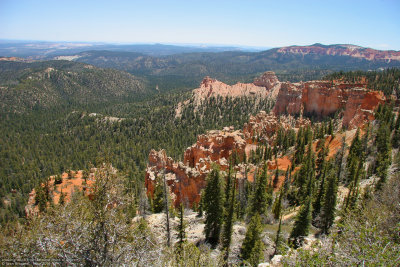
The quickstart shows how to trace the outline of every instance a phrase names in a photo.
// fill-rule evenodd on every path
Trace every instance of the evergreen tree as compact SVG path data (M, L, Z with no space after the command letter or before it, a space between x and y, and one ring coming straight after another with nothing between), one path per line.
M279 180L279 174L278 163L276 159L275 163L276 167L277 167L275 173L273 181L273 187L276 188L278 184Z
M334 221L335 217L336 206L337 198L338 184L338 180L335 174L336 172L335 168L330 168L329 173L328 171L327 183L322 210L322 232L326 234L327 234Z
M290 243L296 248L302 245L304 238L305 237L309 234L309 230L311 221L311 202L310 197L308 197L302 206L297 216L292 230L290 236Z
M162 182L160 179L156 179L156 181L153 194L152 203L152 208L154 213L159 213L163 211L164 209L164 191L163 187Z
M222 224L223 223L224 209L223 182L220 176L219 170L214 166L207 179L207 184L204 191L204 201L203 203L206 216L205 221L205 231L206 241L213 246L218 245Z
M329 148L325 146L325 139L323 139L323 140L321 143L321 148L317 156L316 165L317 176L319 180L319 178L326 163L326 158L329 152Z
M274 254L272 255L276 255L281 253L282 245L283 247L283 242L281 234L282 215L282 212L279 219L279 221L278 228L275 240L275 247Z
M290 166L288 166L285 176L284 185L283 184L284 193L287 194L287 192L288 192L291 181L290 182L291 177Z
M277 198L276 196L275 202L273 206L272 211L276 220L278 220L281 214L282 210L282 202L284 193L281 189L279 196Z
M61 205L64 205L65 203L65 195L62 191L61 189L61 191L59 200L59 204Z
M327 133L333 137L333 124L332 120L329 120L328 131Z
M252 196L252 199L250 209L250 214L251 216L257 213L261 215L265 214L267 207L269 204L271 200L271 195L267 192L268 186L268 180L267 165L268 164L264 163L262 174L258 177L256 187L254 192Z
M322 172L322 174L319 183L319 187L315 199L312 204L313 208L312 216L313 220L313 225L316 225L317 223L316 219L317 217L320 213L321 209L321 205L323 201L323 197L325 192L325 180L327 169L333 166L329 165L329 167L326 166Z
M356 164L352 165L351 172L352 174L353 172L353 177L349 187L349 192L344 202L344 210L347 211L353 210L356 206L356 203L358 199L359 195L359 181L365 176L365 172L362 161L356 161Z
M296 185L298 189L297 198L297 199L299 203L303 203L306 198L311 195L314 186L315 166L314 154L312 150L311 143L311 141L308 146L306 158L305 157L304 162L299 171L296 180Z
M257 266L259 262L263 259L263 253L264 245L261 239L262 228L261 223L260 214L255 214L251 219L247 230L246 235L241 248L241 257L244 261L249 263L253 266Z
M387 172L389 167L391 163L391 152L390 135L390 131L389 127L386 123L382 122L381 123L377 133L376 140L377 151L376 166L375 170L378 177L380 177L376 189L381 190L386 181L388 173Z
M203 216L204 206L204 189L202 189L200 193L200 200L198 206L198 213L197 217L201 217Z
M359 181L364 178L365 174L365 172L362 161L356 158L354 162L351 164L350 169L350 174L352 175L351 182L349 186L349 192L345 200L344 209L346 211L354 209L359 195Z
M392 141L392 147L395 148L399 148L400 146L400 129L395 129L393 134Z
M178 237L177 246L178 254L180 254L182 252L184 243L186 242L186 235L185 228L186 230L186 225L184 221L184 209L183 204L182 202L179 206L179 223L177 226L177 239Z
M224 251L224 259L227 264L228 262L230 245L231 243L231 238L233 226L234 217L235 205L235 201L236 197L235 195L236 189L234 181L229 189L231 192L229 201L229 205L227 215L225 220L224 227L222 235L222 251Z
M344 135L342 139L342 144L341 148L337 154L336 153L335 159L335 163L338 168L337 169L337 176L340 182L341 180L342 182L342 178L344 159L344 155L346 150L346 146L345 137Z
M232 167L231 169L232 164L231 163L228 170L228 174L226 178L225 190L225 198L224 209L227 213L228 212L230 204L231 197L232 177L231 179Z

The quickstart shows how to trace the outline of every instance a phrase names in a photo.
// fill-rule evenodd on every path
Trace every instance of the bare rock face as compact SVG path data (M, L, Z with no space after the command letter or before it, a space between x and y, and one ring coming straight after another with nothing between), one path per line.
M246 144L242 133L230 127L226 127L221 131L209 131L207 134L199 136L197 142L186 150L184 156L184 162L174 162L171 157L167 157L164 150L159 151L151 150L149 157L149 163L146 171L145 184L149 196L153 196L155 184L165 175L174 204L177 205L182 201L187 204L191 205L200 201L200 192L205 186L206 177L212 167L213 163L219 165L221 170L226 170L228 167L228 161L231 155L235 152L240 156L244 153Z
M312 82L298 83L294 84L288 83L282 83L274 109L274 114L300 114L305 113L322 117L334 114L335 112L343 110L343 125L347 127L352 128L359 126L366 121L373 119L373 111L379 104L384 102L385 98L382 92L374 91L370 91L366 89L366 84L361 83L353 84L340 82L324 81L310 81Z
M87 177L84 178L83 171L71 171L68 173L64 172L60 178L60 182L56 182L56 176L50 176L47 184L43 183L40 185L43 187L47 187L49 190L49 194L54 204L58 205L61 195L61 191L64 195L64 200L66 204L71 200L71 196L78 191L84 191L86 196L90 197L92 192L92 188L95 181L94 174L97 168L92 168L91 172L89 173ZM29 195L28 203L25 207L25 213L27 217L36 216L39 212L39 208L36 202L36 192L34 188Z
M385 97L382 91L370 91L359 89L361 90L354 90L348 91L348 99L345 106L345 110L343 118L343 124L350 128L354 128L361 125L367 121L370 121L374 119L374 110L381 104L385 102Z
M288 82L281 84L279 92L277 96L276 103L274 109L275 114L279 115L284 113L289 114L296 114L300 113L302 105L302 84L293 84Z
M240 97L253 97L261 101L266 98L275 99L279 90L279 82L274 72L265 72L263 75L255 79L254 83L238 83L233 85L229 85L215 79L206 76L201 83L199 88L193 90L191 99L187 101L179 103L176 109L176 116L180 117L183 108L190 102L193 102L195 111L205 101L213 97L215 98L220 97L224 98L229 97L235 98Z
M146 189L149 196L153 196L155 186L158 181L162 181L163 174L165 176L166 182L169 187L171 198L175 205L178 205L182 201L191 205L194 202L198 203L200 200L200 191L205 185L205 179L206 173L201 173L194 169L180 162L174 162L171 157L167 157L164 150L157 151L151 150L149 157L149 163L146 171L145 182Z
M284 115L279 116L279 118L272 112L268 114L262 111L255 116L251 116L248 123L245 123L243 131L247 144L257 143L257 141L263 141L272 144L275 139L275 135L277 131L281 128L286 130L291 129L296 130L301 127L305 127L312 124L310 120L302 117L298 118L297 119L289 115L288 116Z
M207 134L198 136L197 142L186 150L184 156L184 164L185 164L191 167L200 169L205 166L209 167L212 162L218 162L223 170L229 165L227 161L234 152L240 155L244 153L244 149L246 144L243 135L240 131L236 131L231 127L226 127L221 131L209 131Z
M253 84L257 86L264 87L268 90L270 90L276 85L280 82L274 72L270 71L266 71L262 76L255 78Z
M232 85L232 86L211 78L209 77L205 77L200 85L201 86L193 91L193 98L195 103L199 104L203 101L209 98L214 97L234 97L251 96L264 98L268 96L268 91L265 87L261 86L257 86L253 84L239 83Z

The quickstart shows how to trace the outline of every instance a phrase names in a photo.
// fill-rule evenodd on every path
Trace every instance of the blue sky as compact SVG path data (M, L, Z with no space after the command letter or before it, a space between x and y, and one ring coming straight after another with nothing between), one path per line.
M361 1L343 0L296 1L282 0L268 1L250 0L246 1L204 0L199 1L189 0L184 1L150 0L137 1L133 0L93 0L0 0L0 39L36 40L55 41L133 43L179 43L235 45L267 47L294 45L306 45L318 42L325 44L346 43L386 50L389 49L400 50L400 0L367 0Z

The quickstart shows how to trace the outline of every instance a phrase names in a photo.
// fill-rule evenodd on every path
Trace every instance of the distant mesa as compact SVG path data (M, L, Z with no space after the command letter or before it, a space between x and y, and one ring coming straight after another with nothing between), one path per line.
M347 56L355 58L365 59L369 61L373 61L377 60L384 61L389 61L393 60L400 61L400 51L395 51L391 50L387 51L361 47L359 46L347 44L329 45L324 45L318 43L308 46L294 46L282 47L277 50L278 53L285 54L295 54L308 55L313 54L320 55L343 56Z

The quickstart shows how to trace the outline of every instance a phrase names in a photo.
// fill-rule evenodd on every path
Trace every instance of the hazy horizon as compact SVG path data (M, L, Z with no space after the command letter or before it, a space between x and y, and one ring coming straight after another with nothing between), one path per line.
M205 0L200 2L194 1L162 1L158 0L136 1L119 0L112 2L100 0L96 1L58 1L44 0L39 2L28 0L2 0L0 4L0 39L28 41L90 43L125 44L152 44L157 43L179 45L202 45L268 48L295 45L310 45L316 43L329 44L352 44L382 50L400 50L400 21L398 17L400 10L400 2L390 0L346 1L342 0L330 1L302 1L286 0L277 2L256 0L252 1L215 1Z

